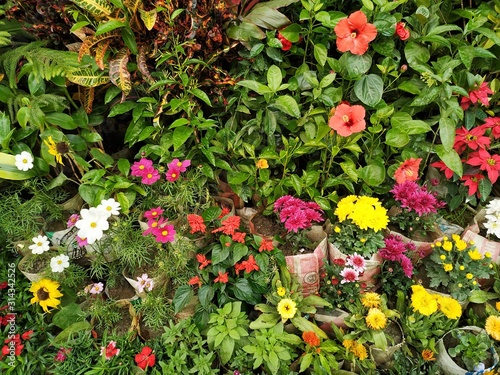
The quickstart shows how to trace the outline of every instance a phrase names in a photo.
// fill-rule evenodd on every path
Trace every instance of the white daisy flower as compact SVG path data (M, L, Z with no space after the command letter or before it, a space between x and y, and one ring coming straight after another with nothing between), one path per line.
M106 214L108 218L112 215L118 216L119 215L119 211L121 208L120 203L116 201L112 198L106 200L102 200L100 205L97 206L97 209L102 211Z
M69 258L66 254L62 254L51 258L50 264L52 271L53 272L57 273L59 272L63 272L65 268L69 267Z
M100 240L103 236L103 232L109 228L109 224L107 220L107 215L103 211L93 207L89 209L82 209L80 213L81 219L76 222L75 225L79 230L77 236L81 238L85 238L89 244L93 244L95 241Z
M32 238L33 244L29 246L33 254L41 254L49 250L50 248L50 243L47 237L48 236L44 236L40 235L39 236Z
M33 161L34 161L33 157L30 153L26 151L23 151L19 154L15 155L15 164L18 169L22 171L27 171L33 168Z

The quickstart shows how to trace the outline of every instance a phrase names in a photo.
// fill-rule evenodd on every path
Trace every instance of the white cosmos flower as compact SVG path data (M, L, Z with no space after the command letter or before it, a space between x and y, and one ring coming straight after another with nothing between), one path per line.
M93 244L95 241L100 240L103 236L103 232L109 228L109 224L107 220L107 215L102 211L96 208L92 207L88 209L82 209L80 213L81 219L76 222L75 225L79 230L77 236L81 238L85 238L89 244Z
M69 267L69 258L66 254L62 254L51 258L50 264L52 272L58 273L59 272L63 272L65 268Z
M32 238L33 244L29 246L33 254L41 254L49 250L50 248L50 244L48 239L47 236L45 236L39 235L39 236Z
M19 154L15 155L15 164L18 169L22 171L27 171L33 168L33 161L34 161L33 157L30 153L26 151L23 151Z
M121 208L120 203L116 201L112 198L106 200L102 199L101 204L97 206L97 209L102 211L106 214L108 218L112 215L119 215L119 211Z

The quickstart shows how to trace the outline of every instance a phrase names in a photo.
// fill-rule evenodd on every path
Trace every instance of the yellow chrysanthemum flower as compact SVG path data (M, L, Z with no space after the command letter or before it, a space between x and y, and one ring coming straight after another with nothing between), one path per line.
M491 259L492 255L491 253L487 251L487 252L484 253L484 257L489 259L490 257Z
M470 280L474 277L472 273L467 273L466 276L466 278Z
M446 258L446 257L443 253L441 256L440 254L440 259L443 260L447 259Z
M278 286L277 291L278 296L283 297L286 293L286 289L283 287L279 287Z
M459 319L462 313L462 309L461 306L458 301L453 298L449 297L442 297L439 301L439 308L442 313L449 319L455 319L453 320Z
M38 303L42 307L45 312L49 312L48 308L51 307L56 308L60 304L60 300L57 299L64 295L58 290L59 283L55 281L48 279L42 279L36 282L33 282L29 290L34 296L30 302L31 304Z
M444 265L443 263L443 267L445 272L449 272L453 270L453 265L449 263L445 263Z
M47 146L49 154L54 155L56 160L59 164L63 164L62 159L62 155L58 150L58 146L53 139L51 135L46 139L48 140L43 140L44 144Z
M452 239L455 243L461 239L460 235L456 234L452 234Z
M467 248L467 244L464 240L460 239L459 239L455 241L455 245L457 250L460 251L462 251L466 249Z
M386 316L380 309L376 308L370 308L368 313L365 319L366 323L369 328L377 330L385 328L387 323L387 318Z
M364 294L363 294L361 298L361 302L364 307L369 308L377 308L380 306L381 302L381 298L379 294L377 293L372 292L368 292Z
M355 344L354 340L346 339L344 339L342 343L345 348L347 349L351 349Z
M437 247L441 247L442 245L443 244L439 241L437 241L437 243L436 241L434 245Z
M435 361L436 359L434 356L434 352L430 349L425 349L421 352L422 358L426 361Z
M281 316L282 320L285 320L290 319L294 317L297 311L296 304L293 300L286 298L282 299L281 299L277 306L278 311Z
M366 349L364 345L358 342L357 341L353 348L351 348L351 350L355 356L359 358L360 360L364 360L368 358L368 354Z
M488 334L494 339L498 341L500 341L500 317L491 315L487 318L485 324L485 329Z
M472 261L473 260L478 260L482 259L482 256L480 252L479 252L477 248L473 249L475 250L470 250L468 253L468 254Z
M495 307L499 312L500 310L500 301L497 301L495 305Z
M342 222L347 219L348 215L350 215L352 212L354 208L354 204L357 200L359 198L355 195L351 195L342 199L338 202L337 207L334 213L338 218L339 222Z
M427 293L425 289L422 285L416 284L411 286L412 291L415 295L415 293L423 292Z
M421 292L413 293L411 299L412 302L411 305L414 311L416 311L423 315L428 316L437 311L438 307L437 298L429 293L425 291Z
M464 269L465 271L465 266L461 265L459 266L459 270L463 271Z
M449 251L448 252L452 250L453 246L452 242L448 241L444 241L442 247L445 251Z

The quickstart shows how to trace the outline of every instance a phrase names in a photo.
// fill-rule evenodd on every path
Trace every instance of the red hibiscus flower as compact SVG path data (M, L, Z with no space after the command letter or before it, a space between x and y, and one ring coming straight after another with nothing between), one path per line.
M470 154L470 158L465 162L468 164L474 166L478 166L481 170L486 171L489 179L491 183L495 183L498 179L500 168L500 156L496 154L491 154L485 150L482 149Z
M479 174L475 174L471 175L463 175L462 179L460 180L465 181L464 186L468 187L468 195L471 196L477 193L478 198L480 198L480 194L478 189L479 181L485 178L483 175Z
M445 176L448 180L452 178L454 173L443 161L438 161L436 162L430 164L430 165L436 168L445 173L444 174Z
M456 130L456 135L455 142L453 147L458 154L460 154L468 148L475 150L479 148L484 149L489 146L491 141L489 137L484 135L487 128L483 126L479 126L468 131L465 127Z
M397 169L394 174L395 181L399 184L401 184L407 181L416 181L418 178L419 165L422 160L421 158L411 158L404 161Z
M405 41L403 40L407 40L410 36L410 32L409 30L405 28L405 23L401 22L398 22L396 25L395 34L399 36L400 40Z
M224 284L228 282L229 281L228 276L228 272L224 273L221 271L218 272L218 277L214 279L214 283L221 282L219 283L224 283Z
M210 264L211 264L211 260L208 260L205 255L201 254L197 254L196 257L197 260L200 264L199 268L200 270L206 267Z
M146 346L142 348L141 352L135 355L135 361L138 367L144 370L148 367L153 367L155 364L156 358L154 353L152 353L152 349L150 347Z
M365 116L366 112L363 106L359 105L340 104L336 107L334 115L330 118L329 123L329 127L336 131L341 136L349 136L355 133L362 131L366 128Z
M356 11L347 18L340 20L338 24L335 26L334 31L337 37L336 44L339 51L344 52L349 51L354 54L361 55L365 53L368 49L369 43L375 39L377 35L377 29L373 24L367 23L367 16L361 11Z
M489 100L488 96L494 93L488 86L488 82L482 82L480 86L469 92L469 97L462 97L460 105L464 111L468 109L471 103L476 104L479 100L485 107L489 106Z
M287 39L279 32L278 31L277 39L280 40L280 41L282 45L282 49L283 51L287 51L291 49L292 45L292 42Z

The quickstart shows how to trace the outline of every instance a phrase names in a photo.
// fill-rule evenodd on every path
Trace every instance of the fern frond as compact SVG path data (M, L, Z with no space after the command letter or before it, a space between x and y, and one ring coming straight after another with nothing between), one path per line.
M16 70L20 60L33 51L42 47L44 43L42 42L33 42L8 51L0 55L0 64L3 68L9 82L9 86L12 88L16 88Z
M11 36L9 32L5 31L0 31L0 47L9 46L11 43Z

